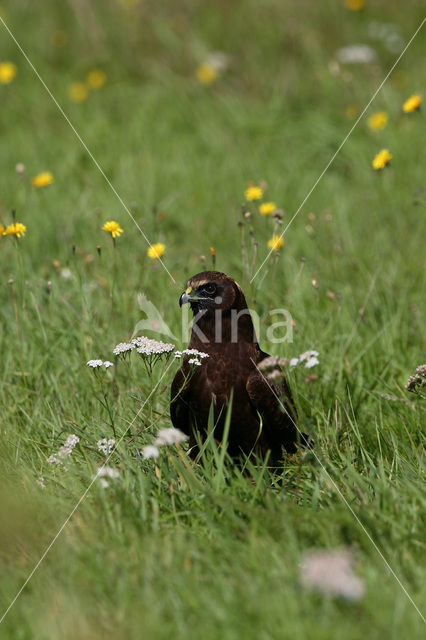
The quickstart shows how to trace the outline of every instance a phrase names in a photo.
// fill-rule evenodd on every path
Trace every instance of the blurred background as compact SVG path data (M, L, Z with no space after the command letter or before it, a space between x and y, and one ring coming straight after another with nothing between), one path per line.
M237 278L263 320L270 309L285 306L293 316L294 342L276 347L275 354L289 358L315 347L321 364L310 377L303 369L289 373L303 424L354 509L419 603L425 584L419 555L425 551L420 521L425 498L419 488L423 410L405 395L404 384L424 354L424 245L425 231L424 137L425 31L420 31L319 182L321 174L424 19L422 0L183 0L17 0L0 2L0 231L1 468L6 482L1 492L2 604L6 607L90 481L101 458L95 442L112 435L86 360L111 357L114 344L129 339L142 314L137 295L143 292L179 337L181 317L178 300L188 276L213 266ZM128 449L119 453L120 480L107 492L93 491L7 619L7 637L19 638L98 637L161 637L246 638L301 637L421 638L420 618L313 458L290 460L281 486L265 476L254 493L250 482L231 475L216 494L200 470L197 487L188 489L166 459L161 474L135 453L168 419L169 378L153 404L154 420L145 428L137 423ZM299 596L298 565L304 552L315 545L356 547L368 597L357 605ZM149 386L145 374L129 377L105 382L118 407L119 433L129 425ZM46 462L72 432L81 438L69 469L62 474ZM251 282L269 251L268 243L289 224L282 243ZM246 189L260 186L262 199L248 201ZM113 220L121 230L114 239L104 224ZM166 270L143 236L157 245Z

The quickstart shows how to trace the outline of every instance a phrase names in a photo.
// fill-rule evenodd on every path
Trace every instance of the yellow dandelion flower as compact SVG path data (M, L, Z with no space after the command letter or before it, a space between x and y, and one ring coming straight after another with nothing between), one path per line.
M199 82L204 85L209 85L213 83L217 78L218 74L216 68L211 64L206 62L199 65L196 70L196 76Z
M263 195L263 189L257 186L250 186L246 189L245 193L245 197L247 201L252 201L259 200L261 199Z
M365 0L345 0L345 4L347 9L351 11L358 11L363 9L365 5Z
M26 231L26 227L23 223L17 222L7 226L2 235L12 235L18 237L16 238L20 238L24 236Z
M52 33L51 37L51 41L53 45L54 46L60 48L65 46L68 42L68 37L67 33L63 30L56 30Z
M103 70L97 69L93 69L88 73L86 77L86 81L90 88L96 90L101 88L105 85L107 78L106 74Z
M120 236L123 232L123 230L120 226L116 221L106 221L102 227L102 229L106 232L110 233L113 239Z
M389 151L388 149L382 149L374 158L372 162L372 165L375 170L380 170L382 169L389 163L393 156L392 155Z
M401 70L400 71L396 71L392 74L390 79L391 79L392 84L398 88L402 88L408 84L408 80L409 78L407 73Z
M264 216L268 216L272 214L276 209L276 204L273 202L264 202L266 203L262 203L259 207L259 212Z
M268 241L268 247L273 250L276 251L280 250L284 244L284 239L280 236L276 235L272 235L274 236Z
M161 257L164 253L166 248L165 244L164 244L160 242L152 245L148 248L147 253L148 257L152 259L156 259L161 258Z
M358 114L358 108L356 105L352 104L351 104L347 106L346 111L346 116L351 119L355 119Z
M388 117L387 113L383 111L379 111L371 115L368 121L368 125L370 129L374 131L381 130L385 128L388 122Z
M41 188L50 185L54 180L52 173L48 171L44 171L46 172L42 172L36 176L31 179L32 185L36 188Z
M402 107L403 112L406 113L411 113L420 108L422 101L422 100L421 96L417 94L413 94L412 96L405 101Z
M69 95L72 101L76 103L81 103L87 99L88 95L88 88L84 83L80 82L75 82L70 85L69 91Z
M17 73L17 66L11 62L6 61L4 62L0 62L0 84L9 84L15 77Z

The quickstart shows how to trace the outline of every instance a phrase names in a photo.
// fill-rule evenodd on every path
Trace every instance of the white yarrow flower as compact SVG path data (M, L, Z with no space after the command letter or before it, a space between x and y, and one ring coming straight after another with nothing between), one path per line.
M108 367L114 366L112 362L110 361L105 361L104 360L103 365L105 368L110 368Z
M333 597L339 597L353 601L357 601L363 598L365 591L363 581L353 573L353 557L349 550L339 550L329 551L325 550L323 551L307 553L300 566L300 576L302 584L306 588L317 590Z
M157 446L153 445L147 445L142 448L141 453L144 459L157 458L160 454L159 448Z
M100 467L97 472L97 477L106 477L111 479L115 479L119 477L120 473L116 468L109 467L104 465L104 466Z
M112 451L113 450L115 445L115 440L113 439L109 439L105 438L100 440L97 443L97 447L99 451L105 455L109 455Z
M87 366L94 368L97 368L102 366L103 365L103 361L99 359L92 359L94 360L90 360L87 362Z
M58 466L62 465L64 459L70 456L73 450L80 440L78 436L71 434L67 438L63 446L61 446L57 453L50 456L46 461L50 464L57 464Z
M377 56L376 51L368 45L364 44L354 44L356 45L351 45L341 48L336 51L336 60L342 64L365 64L373 62Z
M295 357L295 358L290 359L289 365L292 367L296 366L299 362L299 358Z
M200 350L194 349L184 349L182 353L186 355L192 355L199 358L205 358L210 356L207 353L199 351Z
M161 341L154 340L144 336L140 336L132 340L132 342L135 346L138 353L145 356L160 355L172 352L175 348L175 345L169 343L165 343Z
M99 478L100 483L102 488L106 488L110 485L108 480L118 478L120 474L118 470L114 468L106 466L101 466L98 470L94 478Z
M131 351L135 348L135 344L122 342L118 344L117 344L113 350L113 354L117 356L121 354L126 353Z
M188 364L192 364L197 366L201 366L201 361L197 358L192 358L188 360Z
M319 362L318 358L314 356L305 361L305 368L311 368L319 364Z
M174 428L166 428L164 429L160 429L154 442L154 446L161 446L178 444L183 442L187 440L187 436L178 429Z

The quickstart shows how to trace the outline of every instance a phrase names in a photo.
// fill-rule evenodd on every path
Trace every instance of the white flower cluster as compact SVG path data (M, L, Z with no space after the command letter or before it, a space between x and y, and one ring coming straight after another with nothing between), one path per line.
M80 440L78 436L73 434L68 436L63 446L59 449L57 453L50 456L46 461L50 464L57 464L58 466L62 465L64 459L70 456L73 450Z
M160 454L159 448L157 446L151 445L146 445L142 450L141 452L144 459L154 458L154 459L158 457Z
M300 355L299 357L293 358L290 360L289 364L293 367L304 362L305 368L311 368L319 364L318 355L319 357L319 352L312 350L308 350Z
M114 468L106 466L103 466L99 468L95 477L100 478L100 483L103 488L107 488L109 485L108 479L114 479L118 478L120 474L118 470Z
M322 592L333 597L338 597L353 601L358 601L363 598L365 591L364 583L353 571L353 557L349 550L326 550L307 553L300 566L300 576L302 584L305 588Z
M113 354L117 356L131 351L135 348L135 345L132 343L120 342L122 343L117 344L113 350Z
M102 439L97 442L97 446L98 450L106 456L110 454L112 451L115 445L115 440L113 439L109 439L106 438Z
M258 368L262 371L266 371L275 369L278 367L284 367L288 366L289 362L288 358L280 358L277 356L268 356L259 363Z
M175 345L168 343L151 339L145 336L141 336L136 338L131 341L135 346L136 350L139 354L148 356L155 355L160 355L174 351Z
M187 436L178 429L174 428L167 428L163 429L160 429L154 442L154 445L147 445L140 451L144 459L153 458L157 458L160 454L160 447L165 446L177 445L187 440Z
M196 349L186 349L181 351L175 351L174 357L178 359L186 355L194 357L188 359L188 364L198 366L202 365L202 359L209 357L209 355Z
M405 387L409 391L413 392L417 391L421 388L426 387L426 363L417 367L413 375L410 376Z
M106 368L113 366L113 363L109 361L103 361L100 359L93 359L95 360L90 360L85 364L90 367L94 369L95 369L99 368L103 366Z

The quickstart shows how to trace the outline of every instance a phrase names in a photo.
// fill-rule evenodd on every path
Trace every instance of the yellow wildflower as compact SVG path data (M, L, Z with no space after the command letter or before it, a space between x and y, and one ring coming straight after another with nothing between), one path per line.
M407 85L408 81L408 74L401 70L400 71L396 71L392 74L390 79L391 79L392 84L398 88L402 88Z
M213 65L207 62L200 64L197 68L196 72L196 76L199 82L204 85L209 85L213 83L217 79L217 75L218 75L217 71Z
M19 222L8 225L3 233L3 235L13 235L17 237L18 238L20 238L24 236L26 231L26 226L22 223Z
M371 115L368 121L368 125L371 130L375 131L383 129L386 127L388 121L388 117L387 113L383 111L379 111Z
M355 119L358 114L358 108L356 105L352 104L351 104L347 106L346 111L346 116L351 119Z
M148 248L147 253L148 257L152 259L156 259L161 258L165 251L166 245L160 242L152 245Z
M372 162L372 165L375 170L380 170L382 169L389 163L393 156L392 155L389 151L388 149L382 149L374 158Z
M358 11L364 8L365 4L365 0L345 0L345 4L347 9L351 11Z
M17 73L17 66L11 62L6 61L4 62L0 62L0 84L9 84L15 77Z
M212 245L210 248L210 252L212 256L215 256L216 254L215 248Z
M420 108L422 102L422 98L417 94L413 94L412 96L405 101L402 107L403 112L406 113L411 113Z
M245 193L245 197L247 201L253 201L261 199L263 195L263 191L260 187L256 186L250 186L246 189Z
M59 48L64 47L68 42L68 38L67 33L63 30L56 30L52 33L51 38L52 45Z
M75 82L71 84L69 91L70 98L76 103L80 103L86 100L88 95L88 88L84 83L80 82Z
M0 236L6 235L5 230L5 229L4 225L0 223Z
M268 241L268 247L273 250L276 251L280 250L284 244L284 239L280 236L276 235L272 235L274 236Z
M31 179L32 185L36 188L41 188L50 185L54 180L52 173L48 171L46 171L39 174Z
M102 229L106 232L110 233L113 239L120 236L123 232L123 230L120 226L116 221L106 221L102 227Z
M106 74L103 70L97 69L92 69L87 75L86 79L87 83L91 89L95 89L95 90L99 89L105 85L107 78Z
M273 202L265 202L260 205L259 208L260 213L264 216L268 216L272 214L276 209L276 204Z

